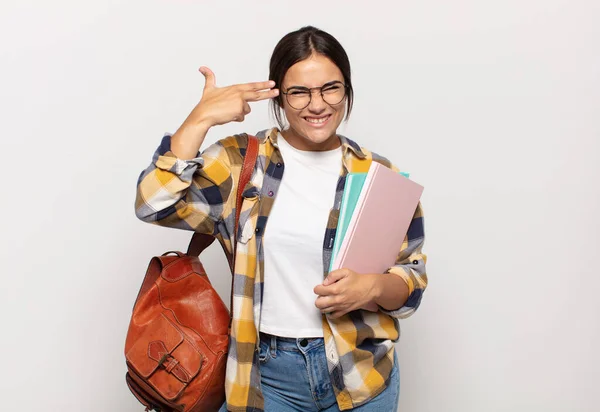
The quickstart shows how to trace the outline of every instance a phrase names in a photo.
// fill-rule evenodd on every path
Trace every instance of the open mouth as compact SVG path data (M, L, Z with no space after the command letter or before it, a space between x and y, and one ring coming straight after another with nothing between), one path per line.
M303 118L310 126L315 127L320 127L324 125L328 122L331 117L330 113L329 115L315 117L313 116L307 116Z

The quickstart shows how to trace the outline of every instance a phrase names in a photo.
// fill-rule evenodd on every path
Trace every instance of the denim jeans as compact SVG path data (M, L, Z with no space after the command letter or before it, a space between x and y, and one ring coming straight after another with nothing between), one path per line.
M282 338L260 333L260 367L262 391L265 399L265 412L338 412L339 410L329 376L323 338L304 339ZM400 378L397 358L395 354L394 366L386 389L367 403L352 409L356 412L396 412L398 407ZM226 405L223 405L218 412L226 412Z

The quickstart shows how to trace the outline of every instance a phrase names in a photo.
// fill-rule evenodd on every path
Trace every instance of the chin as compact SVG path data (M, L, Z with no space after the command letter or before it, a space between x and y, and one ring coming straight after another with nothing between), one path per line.
M314 143L320 144L325 142L329 140L332 136L336 134L336 129L330 129L328 130L305 130L303 134L306 139Z

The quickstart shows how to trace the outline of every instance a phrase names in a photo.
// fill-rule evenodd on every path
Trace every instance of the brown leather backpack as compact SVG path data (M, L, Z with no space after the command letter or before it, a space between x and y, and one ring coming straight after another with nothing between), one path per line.
M126 381L131 391L142 404L146 406L146 410L197 412L218 411L225 400L224 386L230 323L230 316L224 303L212 286L198 257L200 253L215 240L212 236L195 233L189 245L187 253L171 252L152 258L134 306L125 344L125 354L128 371L126 375ZM258 153L258 139L248 135L248 145L239 181L236 202L235 238L238 228L242 193L252 174ZM229 264L233 271L234 258L229 258Z

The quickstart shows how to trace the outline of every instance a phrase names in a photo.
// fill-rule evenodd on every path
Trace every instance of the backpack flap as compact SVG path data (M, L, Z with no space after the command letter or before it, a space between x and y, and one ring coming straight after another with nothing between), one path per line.
M126 355L127 361L137 374L148 381L159 394L169 401L177 398L181 392L198 373L201 367L203 358L201 354L189 341L184 338L184 334L162 313L146 327Z

